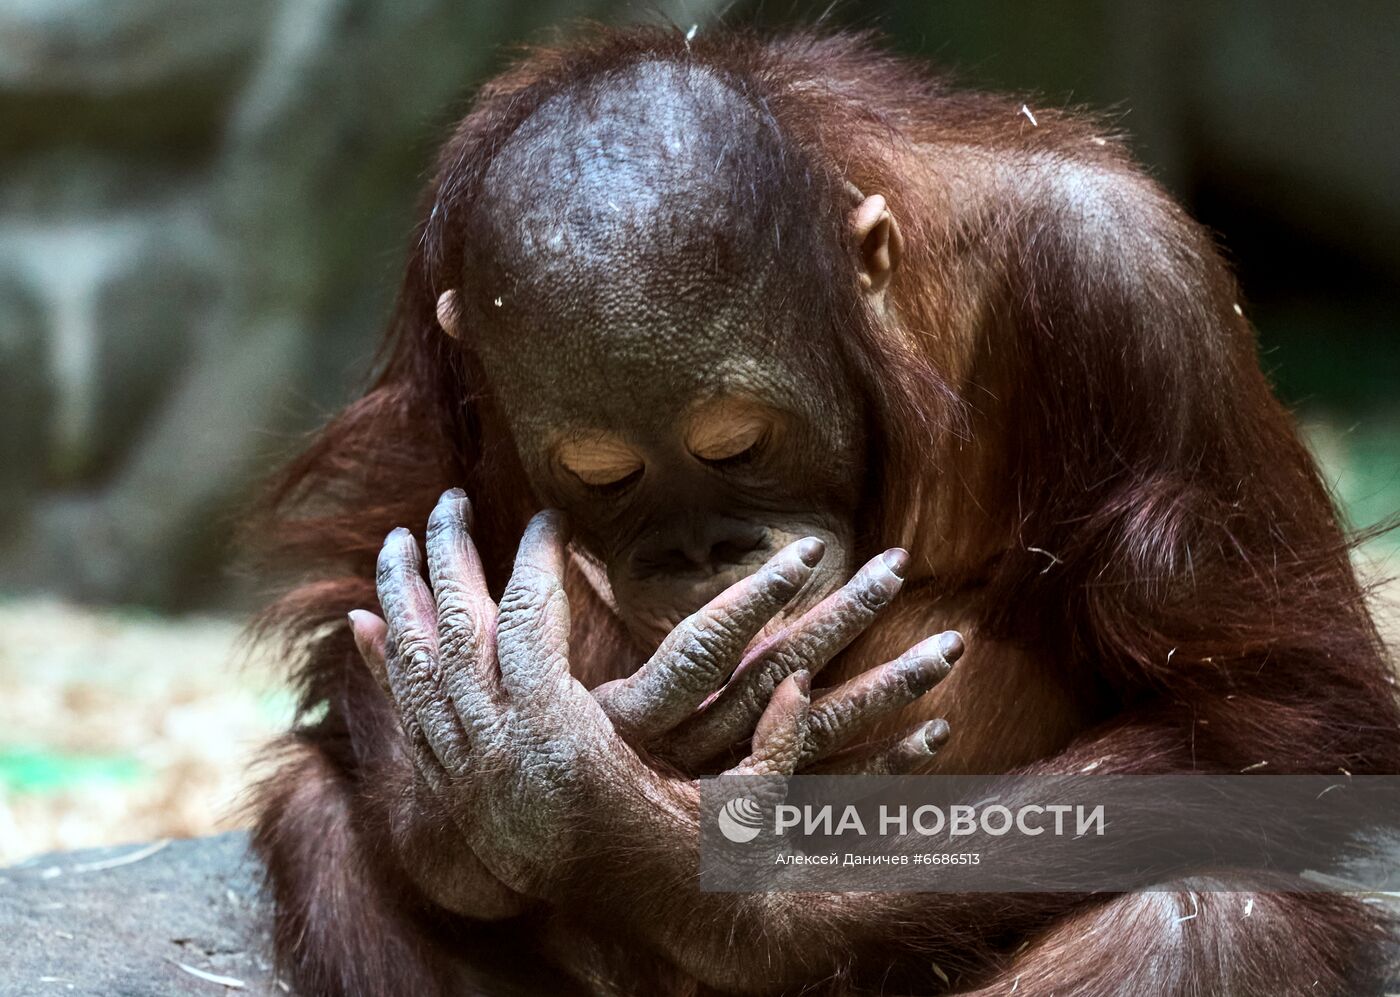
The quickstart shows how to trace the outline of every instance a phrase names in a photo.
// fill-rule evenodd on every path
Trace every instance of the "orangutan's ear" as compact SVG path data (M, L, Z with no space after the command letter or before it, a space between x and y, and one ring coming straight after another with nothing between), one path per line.
M442 293L438 298L436 308L436 313L439 324L446 334L455 339L460 339L460 319L455 292L450 290Z
M894 273L899 265L903 247L903 240L894 216L882 195L876 194L862 198L849 217L849 229L853 243L857 250L860 268L858 278L867 295L878 296L887 288Z

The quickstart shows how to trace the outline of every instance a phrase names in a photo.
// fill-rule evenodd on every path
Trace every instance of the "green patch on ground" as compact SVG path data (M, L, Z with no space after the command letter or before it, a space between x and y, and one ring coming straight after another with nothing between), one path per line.
M144 766L134 758L117 755L109 756L72 754L34 747L0 747L0 793L50 794L98 783L133 784L148 774Z

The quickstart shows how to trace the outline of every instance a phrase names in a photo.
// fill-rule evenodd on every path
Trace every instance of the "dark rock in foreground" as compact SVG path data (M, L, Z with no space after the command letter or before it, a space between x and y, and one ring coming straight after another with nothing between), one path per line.
M49 854L0 870L0 997L87 995L94 997L170 997L174 995L289 995L293 991L274 974L260 866L248 851L248 836L240 831L213 837ZM580 993L578 987L520 949L513 926L482 925L458 942L457 953L463 961L462 994L489 994L493 997L565 996Z
M51 854L0 870L0 997L22 997L69 994L96 997L168 997L172 995L291 994L273 971L258 864L249 854L247 834L231 833L213 837ZM483 925L471 940L463 940L460 956L473 967L464 974L463 992L514 995L578 993L577 987L547 971L536 959L521 958L508 934ZM1358 878L1373 883L1394 870L1399 847L1382 852L1380 869ZM1400 914L1394 893L1372 897Z
M80 994L101 997L164 997L168 995L283 994L273 972L259 897L259 870L248 854L246 834L232 833L209 838L97 849L41 856L0 872L0 995ZM244 984L235 990L209 975Z

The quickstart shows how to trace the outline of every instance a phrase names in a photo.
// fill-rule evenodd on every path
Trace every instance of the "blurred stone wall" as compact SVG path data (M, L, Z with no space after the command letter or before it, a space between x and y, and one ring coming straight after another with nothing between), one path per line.
M228 597L231 580L223 569L230 519L254 479L291 436L335 406L364 371L392 296L415 193L435 145L468 87L498 64L500 43L537 36L541 26L609 14L607 2L509 4L455 0L0 0L0 590L47 589L86 599L182 606ZM674 17L700 17L708 5L689 1Z
M1265 191L1237 188L1239 195L1289 199L1275 207L1301 225L1314 226L1361 253L1377 255L1400 272L1400 129L1394 126L1400 105L1400 5L1390 0L1353 0L1339 5L1303 0L1079 0L1027 4L1022 0L936 0L926 4L890 2L878 22L900 47L952 67L971 82L1037 91L1053 103L1084 103L1107 112L1130 137L1135 148L1178 194L1191 200L1204 172L1235 179L1247 174Z
M397 279L414 196L433 148L470 86L500 64L499 46L579 16L646 16L643 6L616 0L519 4L464 0L0 0L0 591L43 589L86 599L176 607L229 601L238 590L224 568L231 517L254 479L293 437L344 400L365 371ZM1363 0L1342 9L1300 0L1201 0L1166 6L1142 0L1041 4L988 0L911 4L891 1L838 7L835 19L884 26L900 46L970 70L971 79L1114 106L1153 166L1197 211L1213 206L1229 240L1264 216L1287 221L1261 252L1303 257L1296 274L1318 273L1335 245L1368 287L1400 279L1400 57L1400 4ZM709 23L715 7L742 21L762 4L680 0L662 11L681 24ZM1244 275L1261 329L1270 330L1268 281L1295 287L1290 271L1256 267ZM1379 334L1394 344L1394 310L1371 294ZM1328 344L1333 354L1365 356L1371 347ZM779 17L810 15L819 7L799 2ZM1262 257L1246 243L1245 263Z

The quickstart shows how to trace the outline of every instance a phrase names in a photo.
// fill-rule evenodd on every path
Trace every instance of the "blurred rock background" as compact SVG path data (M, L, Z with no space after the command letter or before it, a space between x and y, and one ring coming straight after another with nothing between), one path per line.
M365 374L397 281L415 196L434 147L475 84L503 64L509 45L584 16L613 22L657 16L654 8L607 0L510 5L476 0L0 0L0 631L0 860L47 848L205 830L227 813L248 747L287 719L266 661L230 671L237 620L255 600L255 582L229 571L231 525L254 480L306 430L351 396ZM1111 111L1155 173L1219 235L1239 268L1269 369L1284 396L1297 406L1351 522L1364 527L1400 510L1400 5L1378 0L1324 6L1302 0L1012 2L1008 0L869 0L834 9L830 21L885 30L897 48L933 59L973 83L1038 92L1030 106L1085 103ZM733 22L812 20L825 5L669 0L659 14L705 31L722 9ZM1397 544L1384 539L1367 550L1383 571Z

